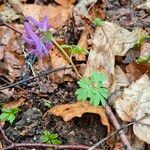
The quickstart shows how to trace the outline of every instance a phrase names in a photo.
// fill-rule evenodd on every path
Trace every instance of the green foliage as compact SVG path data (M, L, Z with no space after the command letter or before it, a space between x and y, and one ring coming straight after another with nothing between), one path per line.
M76 45L61 45L62 48L68 50L70 54L76 54L80 55L85 54L88 52L85 48L82 48Z
M142 56L140 57L136 60L137 64L148 63L150 63L150 56Z
M46 100L44 100L44 105L49 108L52 108L51 102L50 102Z
M138 48L144 43L145 39L149 39L150 37L150 35L146 35L140 38L135 42L135 46L133 47Z
M50 144L54 144L58 145L62 143L58 138L58 134L54 133L50 133L49 131L45 130L44 129L43 134L40 138L40 140L44 143Z
M104 23L104 21L98 18L95 18L93 21L94 25L97 26L102 26Z
M105 106L106 102L106 98L108 97L108 89L103 86L103 82L107 79L105 75L98 72L93 72L91 76L89 77L85 77L78 81L77 83L79 84L80 88L76 90L75 94L77 95L77 100L87 100L89 99L91 104L92 103L94 106L98 106L101 102L102 106Z
M14 108L10 109L6 108L2 108L1 112L2 110L2 114L0 116L0 120L3 121L7 121L11 123L9 124L12 124L15 118L15 115L18 113L19 109L20 108Z

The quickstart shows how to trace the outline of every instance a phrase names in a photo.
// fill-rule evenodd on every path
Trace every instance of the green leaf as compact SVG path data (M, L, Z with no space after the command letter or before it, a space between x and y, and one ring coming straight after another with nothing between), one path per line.
M104 23L104 21L98 18L95 18L93 21L94 25L98 26L102 26Z
M86 49L82 48L77 45L61 45L62 48L68 50L70 54L76 54L80 55L85 54L88 52Z
M61 141L57 139L53 139L52 141L52 145L53 144L59 145L63 143Z
M54 133L50 133L49 131L45 130L44 129L43 133L40 138L41 142L49 144L59 144L60 143L61 145L61 142L58 138L58 134Z
M0 116L0 120L5 121L11 122L9 123L12 124L15 119L15 115L18 113L19 109L20 108L14 108L10 109L6 108L2 108L2 114Z
M77 100L90 100L90 104L91 102L94 106L98 106L100 104L104 105L107 103L105 102L107 97L108 97L108 88L107 90L104 86L103 88L103 82L106 81L107 77L105 75L98 72L93 72L91 76L89 77L82 78L81 80L77 82L80 88L76 90L75 94L77 95Z
M40 140L44 143L46 143L49 139L47 136L43 135L40 137Z
M15 119L15 115L14 114L10 114L7 119L10 123L11 125Z
M7 119L9 115L8 113L2 113L0 116L0 120L4 121L7 120Z
M150 56L142 56L140 57L136 60L137 64L148 63L150 63Z

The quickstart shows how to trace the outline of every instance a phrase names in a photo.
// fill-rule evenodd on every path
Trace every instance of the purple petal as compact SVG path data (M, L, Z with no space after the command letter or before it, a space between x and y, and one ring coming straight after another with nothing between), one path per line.
M27 35L23 35L22 38L24 41L30 45L34 45L34 44L33 40L27 37Z
M28 16L26 17L28 21L29 21L34 25L39 26L37 27L41 26L41 22L38 21L34 18L30 16Z
M49 17L45 16L42 21L42 23L41 21L42 27L41 28L45 31L49 29L50 27L48 24L48 18Z

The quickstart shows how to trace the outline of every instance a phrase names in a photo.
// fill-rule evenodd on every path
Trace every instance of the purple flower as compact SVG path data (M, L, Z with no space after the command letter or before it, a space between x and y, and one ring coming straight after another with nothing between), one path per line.
M44 17L41 21L37 21L37 20L30 16L29 16L27 17L26 17L28 21L29 22L25 22L24 26L25 32L23 35L23 39L26 44L28 45L29 51L29 52L34 54L39 57L43 57L43 56L48 54L49 51L52 47L52 42L50 41L45 41L43 40L44 34L45 32L49 30L50 26L48 24L48 17Z

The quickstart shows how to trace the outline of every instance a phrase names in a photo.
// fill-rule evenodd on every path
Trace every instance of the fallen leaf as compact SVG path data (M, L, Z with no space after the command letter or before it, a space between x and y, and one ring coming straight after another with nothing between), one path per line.
M56 2L60 5L65 6L63 7L67 7L71 4L74 4L76 0L55 0L55 2Z
M7 103L2 106L9 109L10 109L18 107L22 105L22 104L25 100L26 99L22 97L17 100L12 101Z
M23 6L23 4L19 1L21 0L8 0L8 2L12 7L18 14L22 14Z
M42 6L40 5L31 4L27 4L23 6L23 12L24 16L31 16L38 20L40 20L40 18L41 12L40 12L42 8Z
M73 104L67 104L54 106L54 107L47 112L52 113L56 115L56 116L60 116L62 117L64 121L68 121L75 117L80 117L85 113L93 113L98 114L101 118L101 120L102 124L107 126L108 132L110 131L110 128L108 119L106 114L105 113L105 109L104 109L100 106L96 107L91 105L89 102L85 101L79 101Z
M126 66L127 75L130 80L130 82L132 82L138 80L142 75L146 73L150 76L150 63L143 64L131 63L130 64Z
M150 56L150 43L144 43L141 47L140 52L140 56Z
M11 75L11 80L13 80L17 77L20 77L21 73L21 69L20 71L21 67L21 65L19 61L13 54L9 52L5 52L4 60L7 65L7 68L9 72L10 77Z
M89 35L89 31L86 29L84 29L81 35L80 40L79 40L77 45L82 48L86 49L86 51L88 47L88 43L87 40ZM79 61L85 61L86 59L86 58L85 54L81 54L83 55L75 55L76 60Z
M11 22L21 17L19 16L21 15L16 14L16 12L11 8L3 4L1 7L2 7L0 12L0 16L1 20L5 21L6 22Z
M100 17L100 18L104 19L104 16L106 16L101 14L104 14L103 8L104 2L103 0L99 1L97 0L81 0L83 1L78 1L80 2L76 5L75 10L76 12L83 16L92 20L92 19L96 17ZM91 9L92 10L89 10L89 6ZM98 7L98 8L95 7L99 6Z
M73 5L70 4L68 7L59 6L47 5L49 6L44 6L32 4L26 4L28 5L24 5L23 12L23 13L25 16L29 16L29 15L33 17L38 20L40 20L42 18L46 16L48 16L50 25L54 28L61 28L66 22L73 9Z
M60 67L64 67L64 66L68 67L70 66L68 62L67 62L62 54L55 48L51 51L50 50L51 65L52 68L55 69ZM65 81L73 81L72 77L71 79L71 74L73 74L72 69L63 69L65 70L61 70L51 74L50 77L53 82L57 83L61 83Z
M133 125L133 130L136 136L141 140L147 142L145 143L150 143L150 118L149 114L150 106L150 80L149 78L145 73L141 78L134 83L134 82L127 88L124 89L122 97L120 97L117 99L115 107L118 114L120 118L124 121L131 121L134 119L138 121L138 122ZM146 116L145 118L142 117ZM148 125L148 126L146 125L147 123ZM147 113L147 116L146 115ZM141 119L143 120L140 120Z
M122 87L126 87L130 85L130 84L129 80L127 76L121 68L120 66L116 65L115 69L116 79L116 90L118 90Z
M96 31L95 31L93 39L93 45L88 57L87 66L85 70L84 76L90 76L90 74L94 71L100 71L105 73L108 77L108 82L106 83L106 87L109 88L110 92L111 93L115 91L116 84L115 77L115 72L114 68L115 62L115 57L116 55L123 56L127 53L126 52L136 44L136 41L147 34L146 31L143 30L139 28L136 29L131 32L115 24L108 22L104 22L104 25L101 27L97 27Z

